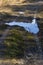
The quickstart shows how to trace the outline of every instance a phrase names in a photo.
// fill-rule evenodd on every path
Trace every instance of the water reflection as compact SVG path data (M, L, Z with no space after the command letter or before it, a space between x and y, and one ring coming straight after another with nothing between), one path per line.
M18 22L14 21L9 23L5 23L6 25L13 26L17 25L21 27L24 27L25 30L31 33L36 34L40 31L39 30L38 26L36 22L36 19L34 19L33 18L32 23L20 22Z

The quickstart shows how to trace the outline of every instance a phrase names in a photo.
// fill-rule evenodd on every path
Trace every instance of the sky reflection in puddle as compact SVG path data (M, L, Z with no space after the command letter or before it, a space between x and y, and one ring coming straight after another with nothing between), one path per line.
M9 23L5 23L6 25L13 26L18 25L16 26L24 27L25 30L31 33L36 34L40 31L39 30L38 26L36 22L36 19L34 19L33 18L32 23L20 22L18 22L14 21Z

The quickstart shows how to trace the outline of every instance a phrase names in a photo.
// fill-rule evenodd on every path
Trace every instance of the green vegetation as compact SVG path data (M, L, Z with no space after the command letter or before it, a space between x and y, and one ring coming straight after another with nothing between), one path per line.
M6 49L3 49L3 50L5 53L5 57L9 57L10 58L11 57L12 58L16 57L14 58L20 58L24 56L24 52L27 47L26 45L28 44L28 46L32 46L30 45L34 46L36 44L32 43L31 44L31 40L29 43L29 39L34 39L34 36L31 34L25 31L24 29L17 26L15 27L14 27L11 29L10 29L8 34L6 38L5 36L4 45L6 45ZM4 25L0 28L0 32L2 29L4 32L5 27L8 28ZM1 35L1 31L0 33Z

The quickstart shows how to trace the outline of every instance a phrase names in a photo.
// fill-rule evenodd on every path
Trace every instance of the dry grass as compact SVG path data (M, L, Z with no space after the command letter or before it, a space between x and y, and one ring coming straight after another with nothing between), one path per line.
M0 13L4 13L2 14L6 13L10 14L12 16L20 16L19 10L18 12L16 11L12 11L12 9L8 8L6 8L2 9L4 8L0 9ZM34 17L34 13L33 15L32 11L27 10L29 11L24 11L23 17L24 16L29 17L30 16ZM43 12L39 12L41 13L37 13L36 16L40 18L43 18Z
M0 6L11 5L25 5L30 4L30 1L33 2L31 4L34 5L34 2L33 4L34 0L31 1L31 0L27 1L29 0L25 1L27 0L0 0ZM39 2L35 2L35 4L41 4L39 3L43 4L43 2L41 1L37 1Z
M12 5L16 6L15 5L19 8L20 8L24 5L28 5L26 6L30 5L32 6L39 5L43 5L43 2L42 1L33 3L29 3L29 0L28 2L25 0L17 0L19 1L15 0L7 0L9 1L5 0L2 0L2 4L1 1L0 2L1 3L0 6L1 4L0 9L0 13L5 13L3 12L10 14L10 15L19 16L20 15L19 12L15 11L12 10L12 6ZM31 16L35 16L33 15L31 10L26 11L24 7L23 9L25 10L23 16L28 16L26 17ZM43 12L41 12L37 14L37 17L43 18ZM5 7L3 7L7 5L10 5L11 7L11 8ZM28 8L27 6L26 8ZM13 9L15 9L14 7Z
M43 60L30 59L27 61L23 59L4 59L0 60L0 65L43 65Z
M22 59L4 59L0 60L0 65L17 65L15 64L20 65L24 63L24 60Z

